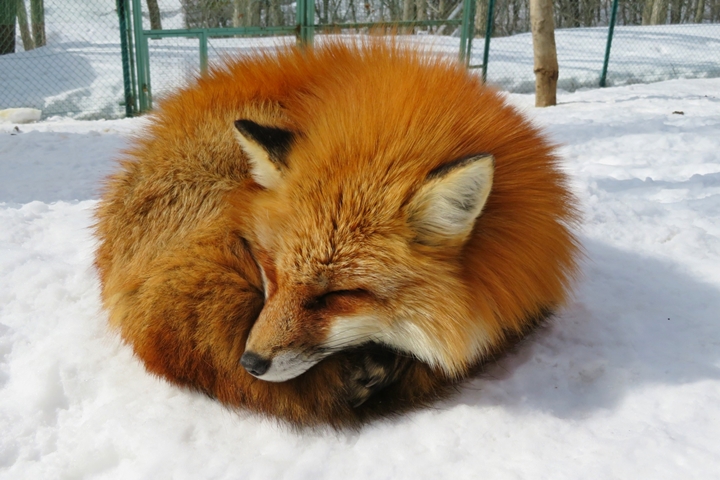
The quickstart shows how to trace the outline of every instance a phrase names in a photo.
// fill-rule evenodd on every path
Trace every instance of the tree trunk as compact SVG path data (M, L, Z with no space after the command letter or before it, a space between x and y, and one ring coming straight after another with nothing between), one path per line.
M329 13L331 8L329 0L322 0L323 8L323 15L321 23L329 23L330 21Z
M571 0L568 4L569 10L568 14L570 17L570 25L575 28L581 27L581 17L580 0Z
M387 12L390 21L394 21L399 20L400 15L400 11L399 4L398 0L391 0L387 2L381 2L381 5L387 5ZM386 18L382 16L383 20Z
M233 0L233 14L232 21L233 27L237 28L246 26L246 13L248 10L247 0Z
M553 6L552 0L530 0L530 16L534 55L534 72L536 76L536 107L543 107L556 105L556 97L557 83L559 72L554 33Z
M705 1L703 0L698 0L694 18L694 23L702 23L704 15L705 5Z
M476 35L484 37L486 29L487 24L488 4L488 0L476 0L476 15L474 21L474 30Z
M261 26L261 22L262 4L260 0L249 0L248 9L248 14L249 26Z
M645 0L642 16L642 25L651 25L651 21L653 6L656 0Z
M416 14L415 19L418 21L424 21L426 18L426 14L427 4L426 0L416 0ZM424 27L420 27L419 30L424 30Z
M669 5L670 9L670 24L676 24L680 23L681 19L682 11L682 0L672 0Z
M513 33L520 31L520 28L518 28L518 23L519 25L521 19L519 14L520 10L520 2L517 0L512 0L509 5L511 8L512 14L510 17L511 20L510 29Z
M404 0L403 7L403 14L402 21L409 21L413 20L414 14L413 10L414 4L413 0ZM413 34L413 27L407 27L402 31L406 34Z
M44 46L46 43L44 8L44 0L30 0L30 7L32 26L32 31L35 48Z
M17 0L17 22L20 29L21 36L24 50L27 51L34 49L34 43L30 31L28 20L27 13L25 5L24 0Z
M695 8L697 4L697 0L683 0L682 2L681 17L679 23L687 24L688 23L692 23L692 20L694 17Z
M157 0L148 0L146 1L148 9L151 27L152 30L162 30L160 11Z
M348 0L348 8L350 12L350 17L352 21L352 23L356 23L357 21L357 11L354 0ZM357 34L357 29L356 32Z
M284 20L283 13L281 7L280 0L270 0L270 17L269 24L272 26L280 26L284 25Z
M665 24L667 13L667 6L668 0L654 0L650 17L650 25L654 25Z

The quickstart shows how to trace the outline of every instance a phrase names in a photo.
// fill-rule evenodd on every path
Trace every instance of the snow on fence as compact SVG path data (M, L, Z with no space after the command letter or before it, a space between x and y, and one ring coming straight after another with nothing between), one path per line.
M87 119L123 117L126 112L121 44L117 4L87 0L0 0L0 109L26 107L41 109L44 118L61 115ZM618 0L618 22L615 27L606 85L651 82L673 78L720 77L720 0ZM429 23L423 27L401 27L398 32L411 41L456 56L461 43L459 23L462 13L463 0L318 0L314 1L314 22L324 25L360 25L342 33L363 31L362 22L412 21ZM175 29L261 26L266 29L294 25L297 3L289 0L142 0L142 29ZM598 87L605 53L612 0L576 2L556 1L556 38L560 69L559 88L567 91ZM512 92L531 93L534 89L532 42L528 29L527 0L496 0L487 66L487 82ZM159 97L195 77L201 69L200 43L194 38L162 37L148 40L148 65L153 97ZM220 61L224 55L296 41L294 36L280 36L207 38L207 59L209 63ZM483 64L484 38L489 0L476 0L470 65L477 67ZM130 81L134 79L135 65L129 65ZM318 28L316 40L323 39ZM431 24L449 20L450 24ZM133 35L126 37L132 45Z

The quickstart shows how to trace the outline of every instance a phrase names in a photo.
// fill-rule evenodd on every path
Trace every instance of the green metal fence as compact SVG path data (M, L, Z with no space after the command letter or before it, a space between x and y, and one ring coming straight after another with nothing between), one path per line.
M301 0L283 5L280 1L264 3L258 0L247 0L239 7L240 1L183 0L182 26L177 18L170 20L170 28L164 27L161 22L152 23L149 8L140 0L131 0L130 5L123 9L125 25L132 25L132 33L127 42L134 55L137 81L131 83L132 95L126 103L139 112L151 109L154 94L160 95L174 88L195 71L204 72L210 61L239 50L265 48L293 42L308 46L328 34L338 35L363 32L385 28L402 35L440 33L447 29L457 30L459 34L456 50L461 59L469 63L471 46L475 0L456 0L455 8L440 10L431 18L418 14L417 4L415 12L394 12L389 8L384 12L373 11L367 2L353 12L351 0L335 3L343 7L343 13L333 6L333 0Z
M720 77L720 0L554 0L555 33L559 67L558 89L569 91L580 89L659 81L674 78ZM493 32L492 43L487 61L487 81L503 89L520 93L534 92L533 58L529 19L529 0L496 0L492 17ZM480 25L490 17L486 1L478 0L476 25ZM482 40L476 39L474 43L473 62L478 58Z
M532 41L529 31L529 0L17 0L0 0L0 108L31 107L42 109L44 118L62 114L78 118L114 118L140 113L152 107L152 100L179 87L226 55L285 44L322 42L327 35L353 35L384 27L402 36L402 40L458 57L491 83L511 92L534 92ZM720 0L554 0L556 33L560 69L559 88L565 90L681 78L720 76Z

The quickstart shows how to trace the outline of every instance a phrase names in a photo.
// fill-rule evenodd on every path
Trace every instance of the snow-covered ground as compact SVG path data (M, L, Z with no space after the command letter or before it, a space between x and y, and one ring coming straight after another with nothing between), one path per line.
M0 109L15 107L31 107L41 109L45 118L60 114L82 119L117 118L124 116L123 77L118 20L113 2L93 2L86 0L46 0L47 47L0 57ZM620 85L680 78L720 77L720 24L699 24L616 27L607 80L607 85ZM558 88L570 92L584 88L596 88L599 84L607 38L607 27L556 30L556 40L560 72ZM198 39L166 38L149 40L149 57L152 92L155 97L161 96L196 76L200 67ZM511 92L531 94L534 90L532 39L529 33L491 39L488 67L488 82ZM210 64L222 56L295 41L294 37L209 39ZM459 50L459 38L450 36L418 35L407 38L411 42L456 56ZM159 0L164 29L184 28L180 0ZM471 65L481 65L485 39L478 38L473 41ZM18 32L17 46L20 51L22 43ZM149 28L147 14L144 28Z
M0 125L0 479L78 478L149 479L177 478L250 479L501 479L716 478L720 468L720 111L720 79L674 81L561 94L557 108L533 109L533 96L512 94L509 98L544 128L560 147L586 217L581 235L588 255L574 300L553 322L446 402L396 419L374 423L358 432L296 432L246 413L230 411L206 397L174 387L149 375L109 328L99 303L98 282L92 264L94 243L90 228L100 179L113 168L113 160L132 132L142 129L143 119L86 122L59 120L21 126Z

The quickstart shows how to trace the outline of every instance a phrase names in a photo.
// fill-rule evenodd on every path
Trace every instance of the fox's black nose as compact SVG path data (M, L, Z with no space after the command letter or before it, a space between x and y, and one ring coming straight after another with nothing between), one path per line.
M242 356L240 360L241 365L251 374L259 377L266 373L270 366L272 361L264 358L253 352L246 351Z

